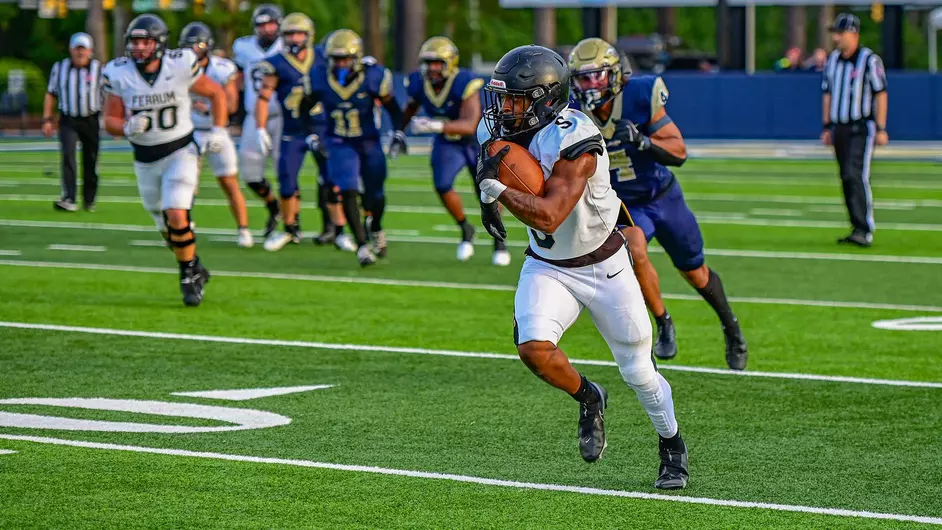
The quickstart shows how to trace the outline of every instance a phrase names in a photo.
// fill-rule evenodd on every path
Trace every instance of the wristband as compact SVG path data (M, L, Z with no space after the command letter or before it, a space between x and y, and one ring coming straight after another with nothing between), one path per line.
M53 119L52 117L43 117L41 123L45 124L46 123L50 123L54 120Z
M886 130L885 126L876 125L876 131L879 132L885 132Z
M482 202L489 203L498 198L508 187L496 179L489 178L484 180L480 183L481 193L481 198ZM487 200L488 197L492 200Z
M831 129L833 124L829 122L827 122L822 125L822 131L827 131Z

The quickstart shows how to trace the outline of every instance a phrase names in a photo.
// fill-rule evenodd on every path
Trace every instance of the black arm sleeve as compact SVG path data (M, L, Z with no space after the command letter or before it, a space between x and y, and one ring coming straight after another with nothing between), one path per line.
M652 142L651 141L649 150L656 161L666 166L670 166L681 167L686 160L687 159L678 157Z
M402 131L404 128L404 114L402 110L399 106L394 97L390 97L388 100L383 102L383 106L389 114L392 122L393 128L396 131Z

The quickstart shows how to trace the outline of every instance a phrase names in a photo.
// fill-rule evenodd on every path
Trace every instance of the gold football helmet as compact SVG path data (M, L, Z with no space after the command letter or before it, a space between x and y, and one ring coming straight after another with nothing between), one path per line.
M571 75L573 92L586 109L591 110L604 105L621 93L632 71L627 56L618 52L614 46L599 38L588 38L579 42L570 52L568 63Z
M439 36L430 38L421 46L419 54L419 59L421 63L420 68L423 76L430 81L436 81L429 76L435 72L429 68L429 63L434 62L442 62L444 65L440 72L443 80L453 76L458 73L459 54L458 49L454 43L448 38Z
M290 52L296 55L303 49L308 48L315 37L315 26L312 20L307 16L299 12L289 13L282 21L279 28L279 32ZM299 42L293 40L287 35L296 33L304 33L306 36L304 40Z
M350 68L355 72L360 71L363 67L362 60L364 53L364 45L360 36L355 32L349 29L340 29L331 33L325 44L325 53L328 59L330 69L334 71L336 60L346 58L353 58Z

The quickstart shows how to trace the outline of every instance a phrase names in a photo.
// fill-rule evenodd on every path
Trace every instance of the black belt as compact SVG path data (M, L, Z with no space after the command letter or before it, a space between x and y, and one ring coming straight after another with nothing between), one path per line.
M852 134L869 134L869 126L870 120L862 120L846 123L838 123L834 124L834 129L836 130L840 129L846 132L848 131Z
M162 159L179 150L191 143L195 143L192 132L179 139L163 144L151 146L140 145L131 143L133 150L135 162L152 163Z
M596 264L606 260L618 252L619 249L626 247L627 242L624 236L620 231L616 229L610 235L597 249L587 254L577 257L559 260L555 260L543 257L537 254L528 246L525 252L526 255L538 260L558 267L567 268L574 268L583 267Z

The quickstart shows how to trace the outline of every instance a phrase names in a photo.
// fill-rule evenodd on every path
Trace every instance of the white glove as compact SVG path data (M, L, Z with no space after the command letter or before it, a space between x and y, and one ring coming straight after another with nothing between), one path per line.
M273 145L271 136L268 133L264 128L258 128L256 131L256 137L262 153L263 155L267 155L271 152Z
M227 128L223 127L214 126L211 130L206 142L205 149L206 153L217 153L223 150L228 134Z
M442 133L444 126L444 122L426 117L414 117L411 122L411 126L412 132L416 134L435 133Z
M136 114L131 116L126 120L123 131L125 136L129 139L132 139L144 133L148 128L150 124L150 118L142 114Z

